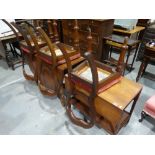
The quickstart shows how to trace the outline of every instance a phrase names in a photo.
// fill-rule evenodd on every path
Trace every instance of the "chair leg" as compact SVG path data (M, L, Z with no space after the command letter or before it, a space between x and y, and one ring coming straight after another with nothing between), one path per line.
M110 46L109 57L110 59L112 55L112 48L113 50L112 46Z
M142 122L145 117L146 117L146 114L143 110L141 113L141 119L140 117L139 122Z
M132 62L130 69L130 73L132 70L135 59L136 58L139 47L139 44L138 44L135 52L134 57L132 61Z

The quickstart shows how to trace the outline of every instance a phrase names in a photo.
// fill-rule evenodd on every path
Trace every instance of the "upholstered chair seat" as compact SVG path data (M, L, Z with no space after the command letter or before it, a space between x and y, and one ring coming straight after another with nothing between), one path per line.
M146 101L143 111L152 117L155 118L155 95L154 95Z
M41 48L39 53L39 57L43 60L47 62L48 64L52 64L51 55L51 53L48 47L49 46L44 46L46 47ZM56 56L57 60L57 64L60 65L65 63L66 61L64 58L63 54L60 49L55 45L57 44L52 44L54 45L54 49ZM70 48L66 47L66 49L70 58L71 61L77 59L78 57L79 59L81 55L80 54L80 53L75 50L73 49L75 48Z
M147 100L141 113L141 119L139 119L139 123L140 121L141 123L146 116L152 116L150 117L155 118L155 95L154 95Z
M20 47L22 51L26 53L30 53L30 49L29 51L28 46L25 40L21 40L23 41L20 41ZM39 40L36 41L38 41L38 45L41 47L43 47L47 44L43 41ZM31 47L34 47L34 42L32 40L30 41ZM35 51L34 53L36 53Z
M91 69L87 62L87 60L80 65L80 67L76 67L72 73L71 77L71 81L72 80L74 84L75 82L75 87L87 95L92 91L92 86L93 82ZM102 66L96 62L97 68L98 80L97 93L100 93L109 88L113 85L119 82L121 79L122 78L119 73L114 72L107 67L102 64Z

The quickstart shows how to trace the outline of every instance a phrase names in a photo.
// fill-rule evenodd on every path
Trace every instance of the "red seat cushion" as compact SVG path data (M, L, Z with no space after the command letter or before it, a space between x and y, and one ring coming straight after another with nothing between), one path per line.
M51 56L46 56L45 54L41 53L37 56L44 61L49 64L52 64L52 62L51 59L52 61ZM78 54L76 54L70 57L71 62L72 61L80 57L81 56L79 52ZM67 60L63 59L58 61L57 62L58 65L62 65L63 64L67 62L65 61Z
M153 96L147 100L145 104L143 112L144 111L145 112L152 117L155 118L155 95Z

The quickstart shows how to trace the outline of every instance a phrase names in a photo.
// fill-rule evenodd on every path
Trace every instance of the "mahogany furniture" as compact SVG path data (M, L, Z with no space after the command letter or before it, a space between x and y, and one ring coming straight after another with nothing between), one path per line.
M37 82L38 81L37 77L36 62L36 52L34 47L34 43L33 40L29 34L29 33L31 30L29 29L27 24L23 23L19 25L18 25L14 23L12 23L18 30L22 36L23 36L24 40L20 41L20 48L22 53L23 63L22 62L23 73L24 77L28 80L32 80ZM37 37L37 41L40 47L41 47L45 46L45 42L39 37ZM33 75L28 74L25 69L25 63L28 64L29 67L33 74Z
M113 34L121 35L126 36L130 37L128 38L133 38L134 36L135 40L137 37L138 38L139 33L145 29L145 27L141 26L136 26L134 29L130 30L114 29L116 28L113 29ZM135 39L135 36L136 34L136 38Z
M69 56L73 66L77 64L83 60L85 58L80 57L80 53L73 48L74 47L61 43L59 43L58 40L55 40L55 42L52 42L45 32L41 27L38 27L37 29L40 34L47 44L48 45L40 49L36 41L34 39L35 46L37 53L37 65L38 81L38 85L42 93L46 95L52 95L50 96L57 95L61 98L60 93L61 89L63 86L63 81L64 75L68 69L64 66L66 62L61 51L57 45L57 44L61 44L67 51L68 56ZM54 38L57 38L56 34L55 36L54 34ZM63 70L61 70L57 68L61 68Z
M111 54L113 49L120 49L124 43L124 40L127 40L125 41L127 46L128 46L127 55L125 66L128 67L129 67L128 61L131 54L132 53L134 52L134 54L132 62L130 65L129 71L131 72L132 71L134 62L138 51L138 46L139 48L140 41L138 40L127 38L121 36L115 35L110 35L112 36L104 37L103 42L104 46L108 46L106 45L110 46L110 58L107 59L111 59ZM123 59L124 60L125 58L125 54ZM124 70L125 72L125 68L124 66Z
M145 29L147 30L145 25L141 24L143 23L141 22L146 23L144 22L148 20L138 20L137 26L132 30L125 30L117 29L113 29L113 34L124 36L127 36L132 39L142 40L143 37L143 33L145 36ZM141 53L143 53L143 49L144 45L143 41L141 41L140 46L138 50L138 52L136 60L139 60L137 59L141 58ZM146 36L147 40L148 39L148 35L150 35L150 34L149 32Z
M104 49L102 42L103 37L104 37L108 36L112 34L112 32L114 21L113 19L106 20L94 19L78 19L78 25L77 29L79 29L79 44L81 52L83 53L87 50L87 46L86 39L88 32L88 28L91 28L93 40L92 43L93 54L94 54L96 60L102 61L103 58L104 60L107 54L105 50ZM75 32L73 28L74 28L74 20L68 19L63 19L62 21L63 35L63 39L64 43L74 46L74 37L75 36L74 32Z
M63 41L62 30L62 24L61 20L55 19L56 20L52 19L37 19L33 20L33 23L34 27L41 27L48 35L52 40L53 36L53 31L57 31L57 35L58 39L62 42Z
M106 37L108 38L104 38L103 43L106 49L107 49L107 46L111 47L110 48L109 55L108 59L103 61L105 63L113 67L114 66L115 66L115 70L120 73L120 74L124 76L126 65L125 60L125 56L128 48L127 44L128 40L128 37L126 37L124 38L124 42L120 43L122 44L113 41L110 39L109 41L109 38L112 38L110 37ZM118 51L119 49L120 54L118 60L117 60L113 58L112 57L111 55L113 47L117 48Z
M155 46L150 46L148 42L145 46L145 49L143 59L140 67L139 70L136 80L136 81L140 81L139 80L144 74L148 64L150 61L154 61L155 59Z
M155 118L155 95L154 95L147 100L141 113L141 119L139 119L139 123L140 121L141 123L146 116L151 116L149 117Z
M116 79L115 83L113 83L113 80L109 80L108 76L111 76L112 70L107 66L94 60L91 52L86 52L84 55L87 61L88 62L84 62L73 69L70 64L68 57L64 54L65 56L68 67L68 73L65 77L66 99L67 103L66 104L66 110L69 117L73 123L80 126L85 128L89 128L96 124L101 127L108 131L109 133L113 134L117 134L122 127L126 125L129 121L142 88L142 86L132 81L122 77L121 79L117 78ZM83 115L84 119L77 117L74 113L75 109L80 111ZM100 86L102 80L108 81L102 85L102 88L106 87L106 89L102 89L101 93L97 90L101 87ZM130 103L132 104L131 108L128 112L126 109ZM63 53L65 53L65 49L60 48ZM89 64L89 72L88 69L87 64ZM88 83L92 83L88 87ZM80 81L82 76L82 82ZM104 76L101 75L103 72ZM74 105L74 111L72 107L73 107ZM79 81L76 80L79 79ZM105 85L108 84L108 86Z

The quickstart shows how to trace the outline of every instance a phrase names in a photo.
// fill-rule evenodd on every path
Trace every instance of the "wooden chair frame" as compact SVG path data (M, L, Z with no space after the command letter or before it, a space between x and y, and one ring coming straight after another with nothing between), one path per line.
M108 60L103 61L109 64L109 65L113 65L117 67L116 68L115 70L120 73L124 76L125 72L126 65L124 61L125 60L125 56L128 49L127 43L128 41L128 37L125 37L124 40L124 42L120 49L121 49L120 55L117 63L116 59L115 61L114 59L113 62L112 62Z
M91 71L93 75L93 86L91 94L89 96L89 102L90 106L89 117L90 117L89 121L85 119L85 120L79 118L75 116L73 111L72 110L72 105L73 105L77 102L74 96L74 84L73 84L71 79L72 73L72 66L70 60L64 47L59 44L58 45L59 47L63 53L66 60L68 71L68 77L71 89L71 92L67 92L66 100L67 100L66 106L66 110L69 117L72 122L77 125L86 128L91 128L95 123L95 113L94 100L96 96L97 92L98 78L97 70L95 62L93 59L93 58L89 51L85 53L84 56L86 58L90 65Z
M26 24L25 23L19 24L21 25L15 24L13 21L12 25L20 32L24 39L27 45L27 47L25 47L29 52L30 53L26 53L22 52L22 60L23 58L22 65L23 73L24 77L28 80L36 81L37 83L37 73L34 65L36 62L35 63L36 59L36 53L33 47L32 46L30 41L27 35L29 35L23 30L24 28L27 32L28 29ZM25 64L27 60L27 64L28 64L31 71L32 71L33 75L29 75L26 71L25 68ZM22 50L22 46L24 45L20 44L21 52Z
M90 128L97 122L98 118L100 118L96 112L94 105L96 96L97 96L98 92L99 83L98 78L97 67L99 67L105 69L110 72L113 70L106 65L102 63L95 61L92 55L89 51L84 54L84 56L86 60L89 64L91 70L92 76L92 86L91 84L92 90L93 91L89 92L89 95L83 94L83 95L78 92L79 90L75 87L76 83L74 83L72 79L74 75L74 70L78 67L82 65L85 61L83 62L75 68L73 69L70 61L66 51L63 46L59 45L58 45L61 50L63 53L67 63L68 73L67 77L65 78L66 90L67 90L66 95L66 110L69 117L71 121L75 124L84 128ZM73 110L72 111L72 106L74 106L80 110L84 115L84 119L79 118L75 116ZM87 107L83 102L82 104L83 100L84 102L86 101L87 103ZM79 98L81 95L81 101ZM85 81L86 83L88 82L86 81Z

